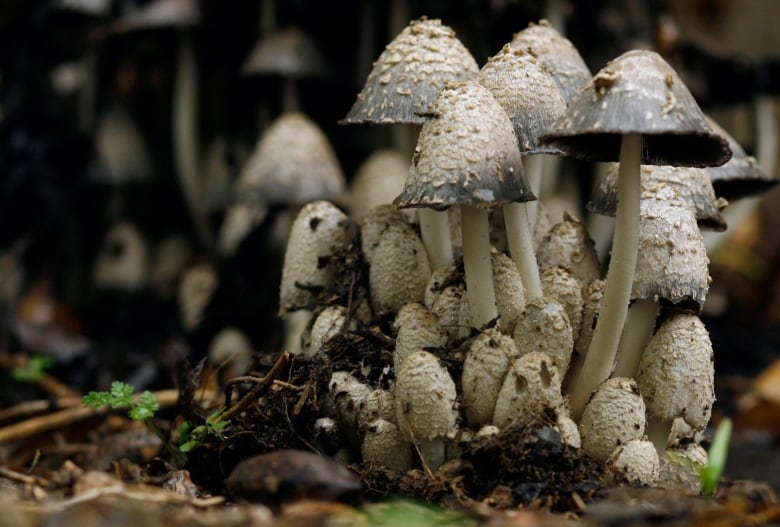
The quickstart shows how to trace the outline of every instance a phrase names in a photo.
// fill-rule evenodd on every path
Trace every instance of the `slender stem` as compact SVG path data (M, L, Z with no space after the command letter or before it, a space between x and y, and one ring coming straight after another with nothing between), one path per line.
M300 106L296 79L289 77L284 77L282 80L282 110L287 113L300 111Z
M471 312L472 324L479 329L498 316L493 278L490 248L488 210L469 206L461 206L461 215L463 246L463 257L467 294Z
M615 368L611 377L620 377L635 378L642 355L653 333L659 309L659 303L654 300L637 300L629 307L627 318L618 348Z
M530 189L537 198L537 200L527 202L525 206L527 210L528 221L532 234L535 230L538 206L538 200L541 199L542 185L547 156L541 154L530 155L523 158L525 176L529 184Z
M525 289L526 301L542 297L543 293L534 249L532 232L528 220L526 203L510 203L504 205L503 208L507 238L510 253L516 265Z
M607 273L606 283L599 316L589 348L584 361L582 370L575 384L571 400L572 415L575 420L579 419L590 396L609 376L612 370L621 333L625 322L637 259L640 207L640 169L642 138L640 134L628 134L623 137L620 156L618 187L618 197L612 255Z
M438 211L426 208L419 208L418 213L422 241L426 249L432 270L445 266L450 265L454 262L453 251L450 236L449 223L449 219L447 211Z
M645 433L648 438L655 446L659 456L659 459L663 459L664 453L666 449L672 427L672 422L662 420L648 415L645 429Z
M174 90L173 126L174 142L174 154L179 186L188 207L193 225L199 238L206 248L211 248L213 239L201 205L198 153L197 82L197 70L196 61L189 37L181 35L180 45Z

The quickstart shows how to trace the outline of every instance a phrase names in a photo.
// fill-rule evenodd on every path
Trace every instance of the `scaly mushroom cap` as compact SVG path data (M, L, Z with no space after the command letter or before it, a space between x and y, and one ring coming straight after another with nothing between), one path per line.
M423 300L425 289L431 274L430 265L425 248L420 238L410 225L404 223L388 227L381 235L372 256L369 272L369 281L372 305L375 313L381 315L396 312L406 303Z
M310 357L315 355L319 352L323 345L336 335L345 330L350 329L354 329L356 326L354 319L350 320L350 325L347 327L348 315L347 309L343 306L337 305L331 305L324 309L315 319L308 335L304 337L304 355Z
M348 245L355 238L353 225L343 212L327 201L317 201L304 205L292 225L285 254L280 287L280 315L284 315L288 312L304 308L316 300L316 289L325 289L333 285L335 278L335 267L328 261L331 256Z
M401 363L407 356L416 351L434 348L444 348L447 343L447 334L442 328L437 315L429 310L420 302L411 302L400 308L394 322L397 332L393 357L395 368L399 367Z
M537 259L539 267L542 270L561 265L567 268L584 287L601 276L601 268L595 248L595 244L583 223L568 213L564 213L562 222L558 223L551 228L537 248Z
M552 409L558 412L562 411L565 405L561 391L561 378L552 358L544 352L531 352L511 361L496 402L493 418L493 424L502 428L517 420L522 423L534 422L545 409Z
M289 113L279 116L263 134L243 169L236 185L236 193L240 199L252 200L270 204L301 204L320 199L338 202L343 200L346 190L344 175L334 152L327 138L315 123L301 113Z
M574 349L576 353L583 355L587 352L600 311L605 283L604 279L597 279L590 282L583 290L583 310L581 330L575 341Z
M425 351L417 351L406 357L402 362L396 373L396 400L397 422L401 431L407 439L426 440L450 437L456 432L456 422L457 418L456 403L457 395L455 385L447 370L435 355Z
M625 53L612 61L599 71L571 102L565 113L541 140L555 145L571 156L590 161L618 161L623 134L643 134L642 163L681 166L716 166L725 163L731 155L727 141L716 133L708 126L698 105L673 68L656 53L648 50L634 50Z
M631 295L631 299L661 300L698 313L708 293L710 279L708 268L709 260L703 240L691 208L681 200L676 189L660 184L644 190L641 204L638 255Z
M380 205L391 204L393 199L402 191L409 170L409 160L396 150L382 149L374 152L362 162L350 184L350 203L351 217L357 221L362 221L370 210Z
M591 72L576 47L549 24L548 20L541 20L536 24L532 23L525 29L515 34L510 44L513 49L525 50L534 55L551 74L567 104L572 100L582 87L586 85L591 77Z
M442 327L448 336L448 345L467 337L469 333L468 321L470 316L462 274L458 274L455 266L444 266L433 271L426 287L424 298L424 303L429 310L436 314Z
M422 123L439 91L449 82L473 78L480 69L470 53L456 37L454 31L436 19L421 18L412 22L388 44L373 66L364 86L342 124L366 123L383 124L410 123L417 124Z
M700 319L693 314L677 313L662 323L647 345L640 361L637 378L637 383L647 405L648 414L662 421L670 422L679 416L695 430L703 430L709 421L714 400L714 378L713 351L708 332Z
M635 381L627 378L615 377L604 382L593 395L584 410L580 423L580 429L583 450L596 459L605 461L618 446L643 437L646 423L646 407Z
M525 308L525 290L516 265L512 259L503 253L494 252L491 256L491 261L494 280L494 287L496 298L496 305L499 316L499 328L508 335L513 333L516 323Z
M368 425L361 447L361 455L364 463L381 465L395 471L405 471L412 467L412 454L410 445L396 425L381 418L375 420Z
M320 52L316 43L304 32L298 28L291 27L278 30L257 42L243 64L241 70L243 75L276 75L294 78L315 77L328 77L329 71L325 58Z
M470 341L468 350L463 365L461 380L461 393L468 423L473 426L480 426L492 423L497 398L502 386L511 361L520 355L512 339L493 327L482 332Z
M607 466L616 472L617 482L624 482L634 485L655 485L659 479L660 461L656 448L652 442L644 439L633 439L624 444L617 447L607 460Z
M358 422L361 403L372 392L371 388L349 373L342 371L337 371L332 373L329 383L329 392L326 400L325 411L334 417L342 434L352 447L359 448L361 443Z
M432 105L430 118L423 123L410 172L403 191L394 201L395 208L424 207L443 210L453 205L466 205L485 208L494 208L510 202L522 202L535 199L528 187L523 174L522 162L512 125L506 113L487 89L474 81L452 83L443 89Z
M408 225L408 221L402 212L395 210L390 204L386 204L371 208L360 223L361 243L361 248L365 259L370 265L373 258L373 254L377 247L382 234L391 226L404 225Z
M708 465L708 455L706 450L697 443L687 443L683 445L669 447L660 461L660 473L658 483L658 487L697 495L701 494L702 488L701 476L698 468Z
M555 300L549 297L541 297L527 302L525 310L517 322L514 333L514 341L520 354L524 356L532 352L543 352L553 361L560 377L563 378L570 361L573 348L573 337L571 324L563 306Z
M489 58L480 71L477 80L490 91L499 104L504 108L512 123L521 153L525 155L545 153L550 154L560 154L560 150L550 145L542 144L539 139L565 111L566 104L555 81L534 56L522 50L512 50L507 43L499 53Z
M664 165L646 165L641 167L641 185L643 189L656 186L660 183L673 187L678 191L680 198L691 205L695 210L695 216L700 228L721 231L725 230L727 225L720 212L728 205L724 198L717 198L708 174L710 169L690 167L676 167ZM618 163L613 163L607 170L605 175L593 193L592 198L587 207L589 211L614 217L617 209L617 195Z
M732 158L726 163L717 167L708 167L707 172L711 180L716 195L731 201L760 194L774 188L780 180L766 173L753 156L748 156L740 144L718 124L710 118L704 116L712 130L726 139L732 152Z
M364 433L367 427L374 421L378 419L382 419L394 424L396 423L396 407L394 394L390 391L381 389L375 389L366 395L360 402L358 406L358 428L361 433Z
M556 266L544 270L540 276L544 296L558 303L564 309L570 323L571 331L575 341L578 336L582 325L583 303L583 286L566 266Z

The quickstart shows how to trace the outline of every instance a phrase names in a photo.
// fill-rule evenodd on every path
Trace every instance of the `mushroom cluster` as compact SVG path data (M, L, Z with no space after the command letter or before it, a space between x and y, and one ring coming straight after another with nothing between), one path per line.
M337 335L372 334L387 347L377 374L376 365L333 372L323 417L342 439L340 457L402 471L419 465L431 473L471 442L514 426L533 426L544 415L563 443L601 462L613 481L690 489L690 478L671 469L665 451L691 451L708 425L714 398L713 348L699 314L709 286L708 259L699 228L726 228L720 213L727 201L717 195L704 167L722 165L732 156L727 140L712 127L673 68L654 52L636 49L617 57L592 77L572 65L581 63L571 43L542 21L521 32L477 72L451 30L436 20L415 20L384 50L344 123L422 123L403 187L397 196L372 197L372 206L343 211L321 200L303 207L290 232L282 284L282 315L303 309L311 313L301 354L332 354ZM581 222L569 213L549 228L523 205L538 198L524 177L537 154L565 155L589 161L619 161L593 201L595 212L618 216L609 269L603 277L593 242ZM358 255L366 272L342 295L338 267L345 254ZM400 212L407 209L460 212L431 218ZM561 73L552 64L562 44L568 57ZM539 39L554 33L555 47Z

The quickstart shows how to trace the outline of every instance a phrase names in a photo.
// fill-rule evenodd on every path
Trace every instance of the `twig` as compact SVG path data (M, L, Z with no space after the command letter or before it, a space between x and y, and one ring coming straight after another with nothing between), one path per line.
M42 372L33 380L27 381L37 386L53 396L63 398L74 397L79 398L80 394L49 374ZM17 367L21 367L26 365L28 361L27 355L15 356L0 350L0 366L6 369L12 370Z
M243 411L251 405L256 399L274 380L279 374L282 369L288 364L290 355L288 351L284 351L276 361L269 372L263 378L247 377L241 377L242 382L255 382L256 384L236 403L229 408L222 414L221 419L228 420L235 415ZM226 388L227 393L225 398L229 400L229 392L234 383L230 382Z

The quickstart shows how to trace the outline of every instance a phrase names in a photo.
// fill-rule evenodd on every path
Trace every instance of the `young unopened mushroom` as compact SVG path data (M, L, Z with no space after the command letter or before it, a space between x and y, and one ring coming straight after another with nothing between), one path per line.
M609 376L626 316L636 262L639 232L640 164L666 164L678 166L707 166L723 164L731 156L726 141L710 129L693 97L672 68L656 53L644 50L636 50L625 53L600 70L575 98L544 139L554 144L570 155L592 161L620 161L617 209L611 261L609 266L601 313L581 372L572 393L572 411L575 418L580 416L593 390Z
M417 351L406 357L396 372L396 406L398 426L404 436L416 446L424 464L429 470L434 471L444 462L446 441L454 436L456 432L457 413L456 404L457 395L455 385L447 370L435 355L425 351Z
M424 298L424 303L429 310L438 316L440 325L448 337L448 345L452 345L468 337L471 328L468 322L470 318L465 286L462 279L454 265L442 267L433 271L426 287Z
M393 199L402 191L404 183L408 174L409 162L398 150L386 149L381 149L374 152L362 162L350 183L350 216L356 221L361 222L371 210L380 205L392 203Z
M565 404L561 392L561 378L552 358L545 353L534 351L511 361L497 398L493 418L493 425L503 428L516 420L523 422L530 422L537 418L545 409L551 409L558 413L565 413Z
M386 125L420 125L431 111L431 105L443 87L450 82L473 78L479 70L477 63L466 48L456 37L454 31L436 19L421 18L413 21L389 43L376 61L361 91L342 124L368 123ZM447 213L435 210L422 209L418 211L422 239L428 253L432 269L453 263L453 253L448 234L449 230ZM408 133L399 148L411 155L414 150L414 142Z
M580 430L583 451L601 461L606 461L616 448L633 440L640 439L644 436L646 419L646 407L635 380L615 377L604 382L592 396L584 410L580 423Z
M335 371L332 375L330 380L325 412L334 417L343 436L347 440L349 445L356 450L360 447L361 442L358 421L361 404L366 397L372 392L371 388L349 373L342 371Z
M657 486L667 489L676 490L694 495L700 495L702 491L702 481L699 468L704 467L708 464L708 452L698 444L692 442L681 445L670 447L665 451L660 461L660 473Z
M228 327L223 329L213 338L209 347L208 356L209 362L216 367L220 367L227 366L227 370L231 375L226 377L242 375L246 374L252 363L252 347L250 341L243 332L234 327Z
M648 344L640 361L637 379L639 389L647 405L648 421L647 433L661 455L666 448L674 419L681 417L694 430L702 430L708 425L714 400L714 378L713 351L708 332L698 316L684 313L674 313L660 325Z
M643 485L652 486L658 483L660 467L659 456L652 442L642 439L632 439L626 443L618 446L612 453L606 461L607 467L615 471L615 479L634 485Z
M586 229L584 224L568 213L565 213L562 221L554 225L544 237L537 250L537 259L539 267L542 271L552 267L565 266L584 288L593 281L601 278L601 267L594 244Z
M573 338L576 340L579 335L582 325L583 307L583 287L580 282L566 266L556 266L547 269L541 273L542 286L545 296L555 301L563 307L565 311L569 321Z
M447 343L447 334L442 328L437 315L427 309L421 302L410 302L399 309L393 325L397 331L393 355L394 365L396 370L407 356L416 351L434 348L444 348Z
M368 425L361 446L361 455L364 463L380 465L396 471L405 471L412 467L412 455L410 444L395 424L380 418L373 421Z
M107 233L101 245L92 273L93 284L96 288L126 291L139 291L148 285L150 277L150 256L147 240L136 226L128 221L122 221L113 226Z
M218 284L218 278L214 267L208 263L201 263L188 268L182 275L177 291L177 298L179 307L181 323L185 330L190 331L196 328L202 321L204 312Z
M310 357L316 355L327 342L333 337L343 331L349 329L353 329L357 326L355 320L349 320L347 309L343 306L337 305L327 306L315 319L308 335L304 335L303 351L302 355Z
M481 327L497 317L490 256L488 209L499 207L510 202L520 202L533 199L522 176L522 164L511 123L507 115L487 89L472 80L447 85L439 94L431 108L431 117L424 122L410 172L403 191L394 201L396 208L419 207L444 210L452 206L460 206L466 286L472 317L471 325Z
M525 355L532 352L540 352L546 354L552 361L561 379L562 379L568 367L573 349L573 340L572 327L564 307L554 299L547 297L542 297L537 299L527 302L525 310L517 323L514 333L514 342L520 354Z
M469 347L463 365L461 380L461 394L465 408L467 422L472 426L479 426L492 423L496 402L511 361L519 356L518 350L511 338L493 327L482 332L469 342Z

